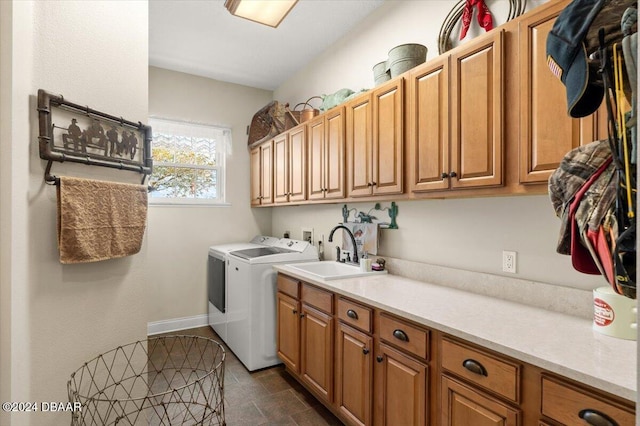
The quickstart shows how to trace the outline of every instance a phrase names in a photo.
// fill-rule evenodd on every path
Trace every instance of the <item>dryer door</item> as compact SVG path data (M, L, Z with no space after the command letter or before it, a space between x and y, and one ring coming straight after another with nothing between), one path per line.
M220 312L225 313L226 309L225 302L225 288L226 286L225 261L210 254L208 258L207 278L208 288L208 296L209 302L213 304Z

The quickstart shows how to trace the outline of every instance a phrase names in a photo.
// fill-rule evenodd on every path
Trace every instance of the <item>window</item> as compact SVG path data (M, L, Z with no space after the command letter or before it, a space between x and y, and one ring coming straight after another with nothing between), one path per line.
M153 134L152 148L153 170L149 183L151 187L150 202L154 204L221 204L225 202L225 161L231 145L231 132L230 128L153 118L149 120Z

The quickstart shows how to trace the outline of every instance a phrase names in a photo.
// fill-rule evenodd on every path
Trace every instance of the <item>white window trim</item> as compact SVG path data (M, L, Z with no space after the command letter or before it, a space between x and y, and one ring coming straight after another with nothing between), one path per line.
M174 123L211 128L215 128L227 134L229 139L222 144L224 152L217 152L217 157L216 163L220 165L214 167L177 163L154 162L153 166L164 166L183 167L193 169L198 169L217 170L217 189L218 197L214 199L186 198L176 197L177 198L148 197L148 202L149 206L174 206L178 207L183 206L206 207L227 207L232 205L226 201L226 159L231 153L231 137L232 131L231 127L218 125L194 122L183 120L152 116L149 121L153 131L153 122L162 121L172 124ZM224 170L224 173L220 173L220 169Z

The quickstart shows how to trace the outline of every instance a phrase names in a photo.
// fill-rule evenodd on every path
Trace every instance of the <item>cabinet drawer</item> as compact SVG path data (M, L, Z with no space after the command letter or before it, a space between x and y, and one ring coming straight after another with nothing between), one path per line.
M380 338L406 351L424 359L428 359L428 354L429 332L423 329L396 318L381 314L380 317Z
M368 333L371 333L371 323L372 311L371 309L360 305L345 299L340 298L338 301L338 308L337 306L339 320L352 326Z
M332 314L333 312L332 306L333 294L329 292L322 290L304 283L303 283L301 291L301 297L303 302L318 309L327 313Z
M589 394L574 387L560 382L548 377L542 377L542 414L562 424L583 424L581 418L591 419L590 424L612 424L622 426L631 426L635 424L635 415L632 410L628 410L613 402L600 398L593 394ZM608 423L601 419L607 419L616 423Z
M467 346L443 338L441 353L443 368L463 378L488 390L496 393L514 402L519 402L520 396L519 388L520 380L520 369L519 365Z
M296 279L282 274L278 274L277 279L277 287L278 291L286 294L296 299L299 299L299 287L300 281Z

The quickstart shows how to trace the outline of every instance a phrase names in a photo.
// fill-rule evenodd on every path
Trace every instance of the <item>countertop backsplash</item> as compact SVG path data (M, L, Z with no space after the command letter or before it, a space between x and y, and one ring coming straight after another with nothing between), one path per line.
M474 293L498 298L582 318L593 319L593 296L591 291L561 286L545 283L478 272L469 271L394 258L385 257L387 270L392 274L418 281L454 288Z

